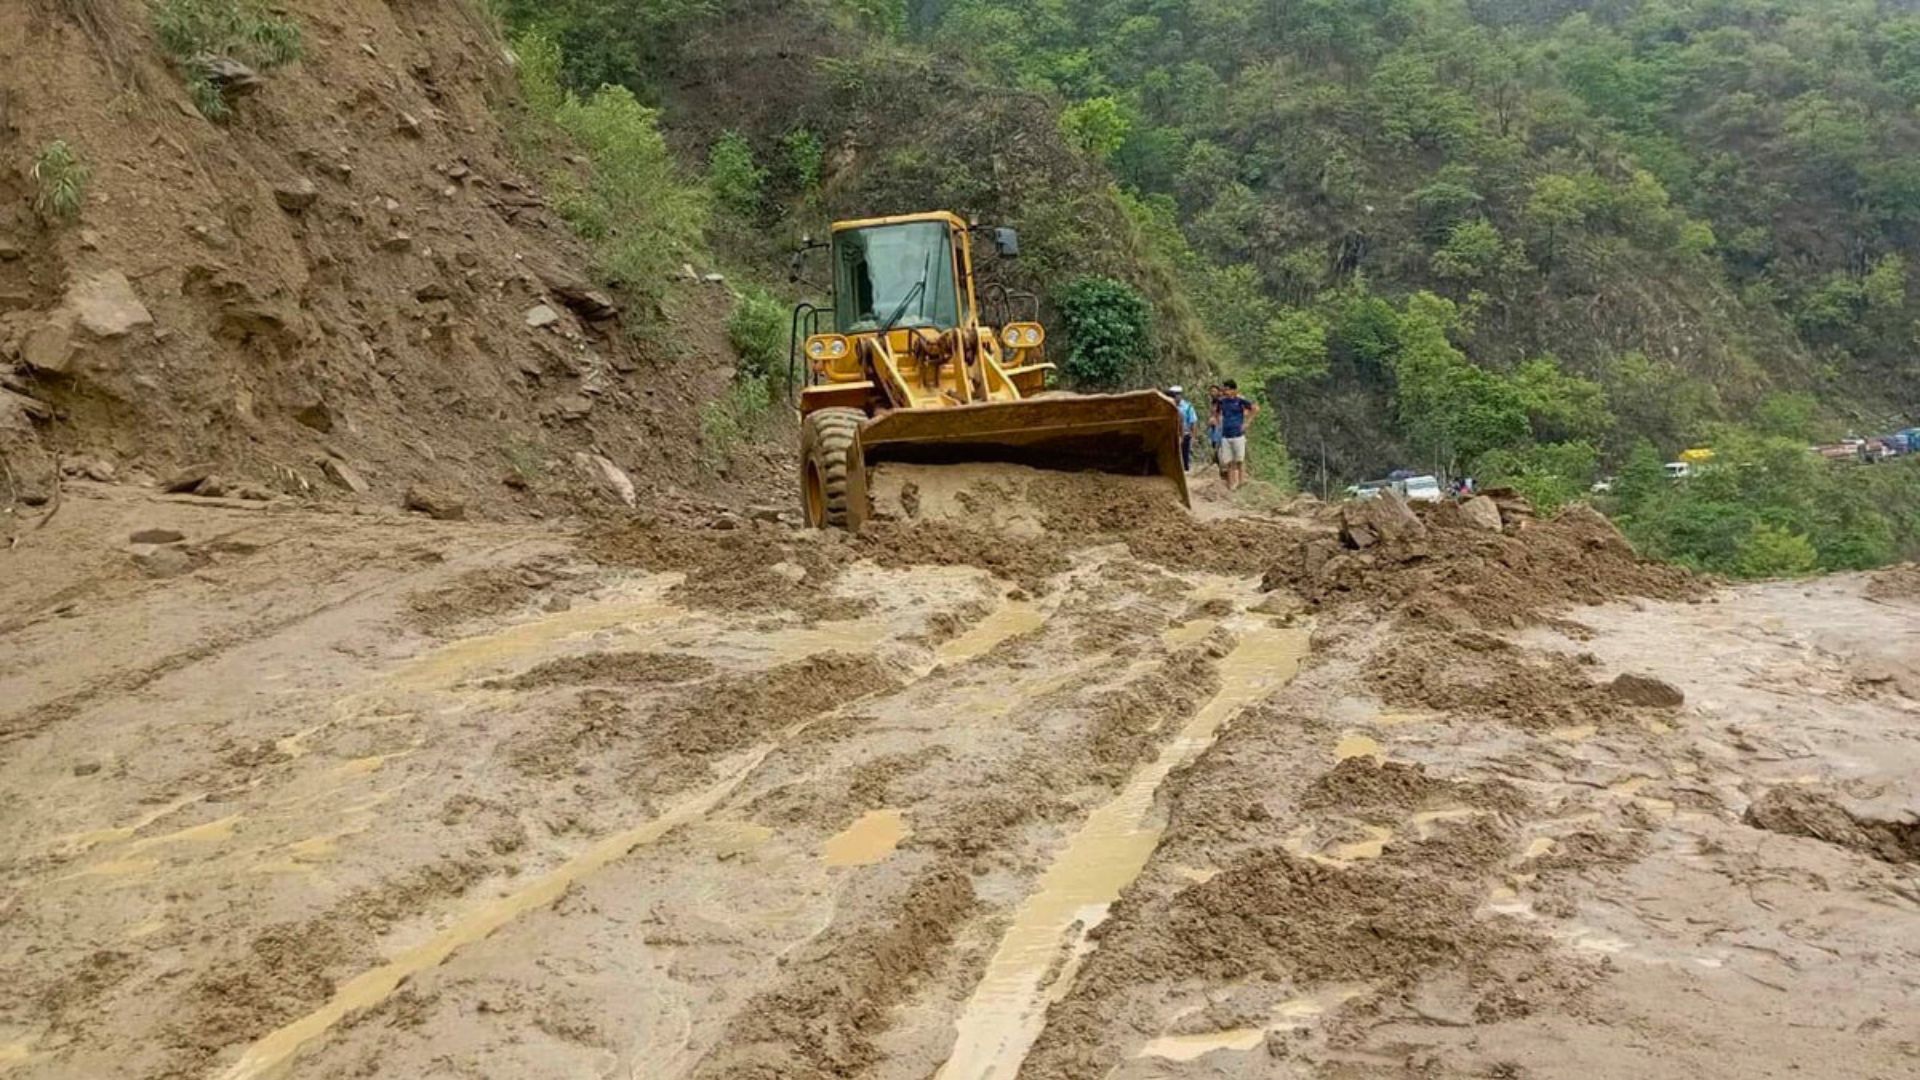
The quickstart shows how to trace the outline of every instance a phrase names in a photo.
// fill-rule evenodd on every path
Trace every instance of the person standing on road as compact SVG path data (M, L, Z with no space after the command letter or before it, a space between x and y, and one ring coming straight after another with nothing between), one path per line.
M1184 471L1191 471L1192 463L1192 447L1194 432L1198 425L1197 413L1191 402L1184 398L1183 386L1175 385L1169 387L1167 392L1177 405L1181 427L1181 453Z
M1221 438L1218 405L1221 394L1221 388L1218 383L1208 387L1209 407L1209 416L1208 437L1212 458L1220 472L1223 482L1226 477L1226 468L1220 457Z
M1220 396L1213 405L1213 421L1220 431L1220 445L1219 458L1228 490L1236 490L1244 484L1247 455L1247 427L1258 411L1258 406L1239 395L1236 381L1229 379L1222 384Z

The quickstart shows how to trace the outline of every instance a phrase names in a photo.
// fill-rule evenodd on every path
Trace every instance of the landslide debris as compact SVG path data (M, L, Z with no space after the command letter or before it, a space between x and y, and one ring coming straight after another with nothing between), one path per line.
M1814 788L1783 786L1773 788L1749 806L1743 818L1747 825L1785 835L1809 838L1846 848L1888 863L1920 863L1920 816L1911 811L1899 817L1881 817L1851 806L1833 794Z
M286 495L415 505L435 517L492 517L614 508L622 500L570 462L576 454L599 457L650 494L713 493L762 480L760 462L742 459L729 483L705 466L697 408L664 406L719 398L731 377L727 290L683 283L664 347L632 332L658 312L629 313L585 277L588 254L519 163L501 119L518 97L510 54L474 4L291 0L274 11L303 32L301 62L257 73L217 124L203 117L153 32L148 3L0 4L0 129L14 164L54 141L71 147L91 176L77 223L33 213L34 186L24 166L0 170L0 477L0 505L50 503L60 458L85 459L122 483L164 478L193 463L197 494ZM529 308L549 315L529 326Z
M1864 593L1871 599L1889 602L1920 602L1920 563L1905 563L1875 572L1870 578Z

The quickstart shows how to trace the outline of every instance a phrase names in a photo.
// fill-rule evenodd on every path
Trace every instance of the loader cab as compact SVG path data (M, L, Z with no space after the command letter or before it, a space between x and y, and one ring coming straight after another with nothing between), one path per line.
M962 283L969 277L963 259L965 234L950 221L938 219L907 220L854 223L834 231L831 257L834 270L834 327L842 335L873 333L885 328L946 330L961 324L963 300L970 308L971 296L963 297Z

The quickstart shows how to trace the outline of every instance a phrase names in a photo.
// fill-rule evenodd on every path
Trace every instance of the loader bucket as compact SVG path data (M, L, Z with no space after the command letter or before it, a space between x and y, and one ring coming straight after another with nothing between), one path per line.
M1032 398L932 409L897 410L868 421L859 434L866 462L898 461L939 464L973 461L1002 461L1055 470L1092 470L1131 475L1163 475L1174 483L1182 505L1191 505L1180 450L1180 417L1174 402L1157 392L1145 391L1114 395L1050 394Z

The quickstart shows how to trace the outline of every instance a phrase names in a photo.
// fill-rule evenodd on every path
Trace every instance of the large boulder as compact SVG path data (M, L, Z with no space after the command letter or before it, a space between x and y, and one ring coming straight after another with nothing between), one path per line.
M1483 495L1468 499L1459 504L1460 517L1467 526L1491 532L1501 532L1503 523L1499 505L1492 499Z
M1610 685L1610 691L1616 699L1628 705L1657 708L1676 708L1684 704L1685 697L1683 692L1668 682L1649 676L1623 672Z
M108 270L82 280L70 288L64 303L75 315L80 327L97 338L115 338L124 336L136 328L151 325L153 321L151 314L135 294L128 279L119 270Z
M1426 527L1396 493L1385 492L1374 498L1350 501L1342 505L1340 520L1340 537L1345 546L1357 550L1368 550L1382 545L1400 547L1424 543L1427 537Z

